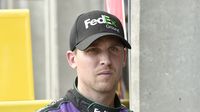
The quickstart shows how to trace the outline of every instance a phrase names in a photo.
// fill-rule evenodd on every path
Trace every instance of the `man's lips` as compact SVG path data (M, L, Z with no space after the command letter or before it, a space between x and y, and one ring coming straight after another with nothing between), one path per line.
M112 75L112 72L110 71L102 71L97 74L98 75Z

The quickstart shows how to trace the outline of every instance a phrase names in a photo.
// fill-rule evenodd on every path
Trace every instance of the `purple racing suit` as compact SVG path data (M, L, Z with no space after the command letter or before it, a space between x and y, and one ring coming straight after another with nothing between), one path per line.
M56 101L55 101L43 108L36 112L134 112L129 110L124 106L122 105L116 93L114 101L114 107L108 107L104 105L100 104L97 103L88 99L79 93L75 85L75 88L68 91L66 95L62 98Z

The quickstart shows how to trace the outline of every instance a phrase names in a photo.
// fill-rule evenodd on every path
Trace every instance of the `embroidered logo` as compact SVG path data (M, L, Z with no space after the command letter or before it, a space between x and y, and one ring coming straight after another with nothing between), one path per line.
M96 109L95 107L94 112L109 112L107 111L100 111L97 107Z
M117 22L113 20L108 16L104 15L100 15L102 16L96 19L91 19L93 20L89 19L88 19L84 21L85 25L85 28L88 29L90 24L91 27L92 26L99 24L105 24L110 25L116 28L117 27L116 23Z

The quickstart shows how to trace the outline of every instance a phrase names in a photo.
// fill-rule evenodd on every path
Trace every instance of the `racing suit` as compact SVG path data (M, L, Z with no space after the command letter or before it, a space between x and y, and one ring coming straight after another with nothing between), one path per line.
M102 105L88 99L79 93L75 85L74 88L74 89L69 90L66 95L62 98L58 100L53 102L45 107L39 110L38 112L134 112L129 110L126 107L121 104L119 99L116 93L114 103L114 108L105 106L106 105Z

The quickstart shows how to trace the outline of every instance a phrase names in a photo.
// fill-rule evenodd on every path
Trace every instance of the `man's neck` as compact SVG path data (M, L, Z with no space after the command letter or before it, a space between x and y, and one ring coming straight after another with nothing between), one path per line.
M114 103L115 91L107 92L100 92L90 89L84 88L80 86L77 87L79 92L84 96L89 99L100 104L102 104L106 106L113 107L114 107Z

